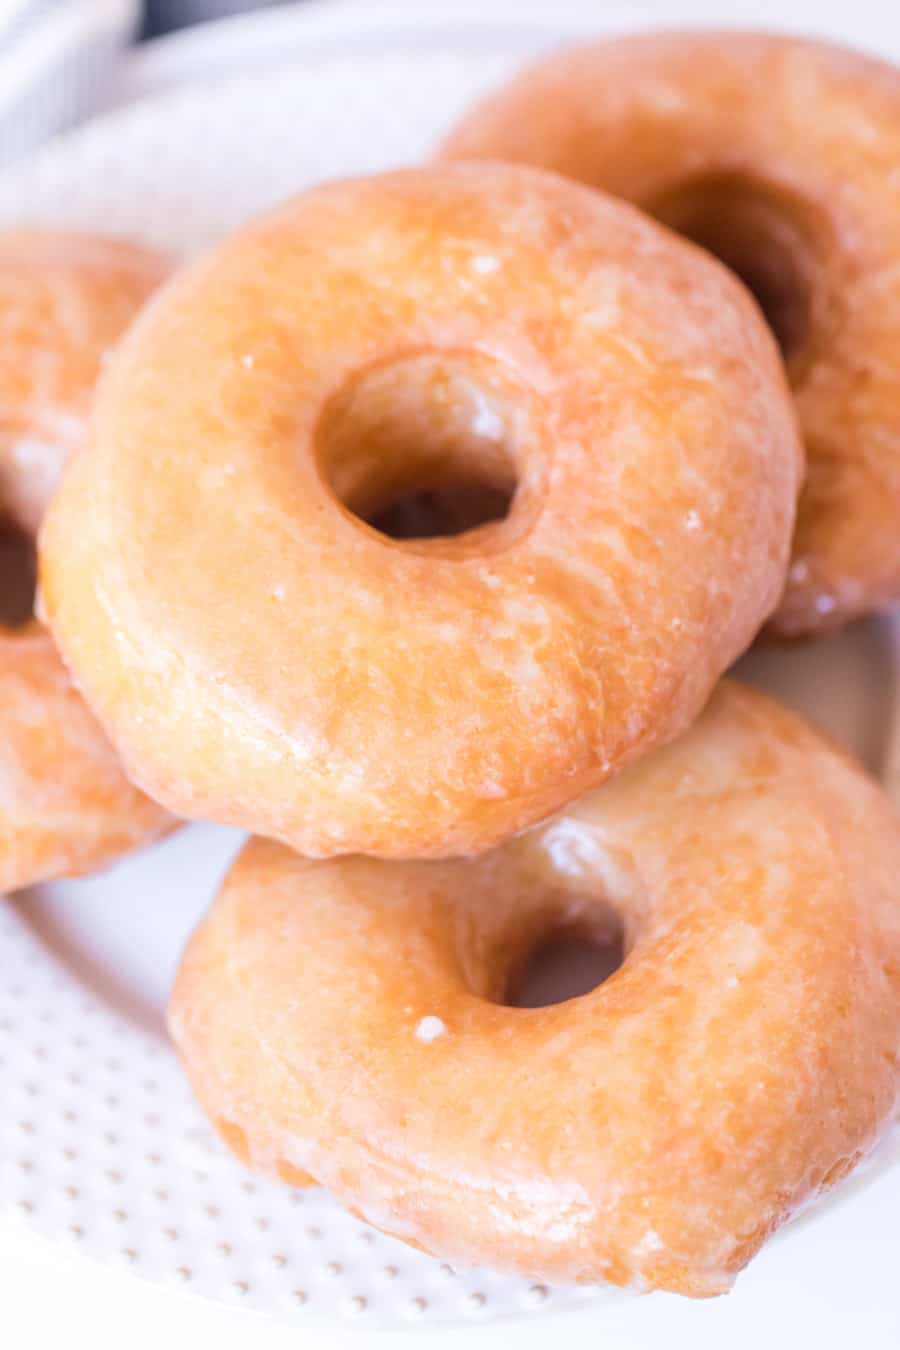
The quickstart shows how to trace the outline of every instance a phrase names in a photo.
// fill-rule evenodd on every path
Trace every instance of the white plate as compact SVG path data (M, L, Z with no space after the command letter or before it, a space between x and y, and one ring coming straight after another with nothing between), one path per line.
M338 54L382 52L404 46L413 51L463 43L472 49L516 51L525 56L565 41L624 24L635 27L681 24L752 25L761 22L759 0L635 0L613 5L591 0L418 0L305 0L182 30L136 49L112 95L120 100L171 85L313 58L329 58ZM900 15L891 14L883 0L857 0L851 7L836 0L788 0L778 11L778 26L873 46L884 55L897 47Z
M627 1296L609 1291L555 1291L484 1271L456 1272L355 1222L321 1190L297 1194L249 1176L223 1153L193 1104L163 1035L161 1010L184 936L208 903L239 839L228 831L198 826L94 879L45 887L0 907L0 1205L33 1228L154 1279L295 1320L348 1317L369 1325L466 1322L621 1302ZM42 154L27 171L0 183L0 218L37 220L120 232L186 251L197 247L259 208L320 177L377 169L420 157L473 96L511 71L518 54L454 47L443 50L347 57L166 96L110 116ZM897 682L900 631L885 619L861 626L833 643L753 655L747 669L817 716L881 770ZM839 1223L840 1194L824 1212ZM783 1243L803 1241L793 1230Z

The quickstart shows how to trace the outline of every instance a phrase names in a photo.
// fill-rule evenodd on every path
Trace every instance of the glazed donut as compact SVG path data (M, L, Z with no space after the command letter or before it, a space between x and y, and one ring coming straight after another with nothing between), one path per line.
M452 1262L485 1264L555 1281L600 1282L704 1296L723 1292L771 1232L867 1154L896 1109L900 1092L900 825L884 792L797 716L743 686L725 682L690 731L555 819L478 859L400 863L355 857L314 863L264 840L249 843L187 950L174 990L169 1024L201 1104L233 1149L254 1166L292 1181L322 1183L373 1225ZM614 918L624 929L625 962L604 984L583 997L541 1008L504 1007L510 984L531 950L558 929L609 934Z
M0 895L61 876L74 876L94 870L172 828L171 817L128 782L109 743L75 689L47 633L34 622L21 632L0 629Z
M128 782L108 741L73 686L48 633L32 619L25 537L36 529L67 455L82 443L94 384L105 354L165 272L164 260L136 245L66 233L25 229L0 233L0 579L0 894L57 877L88 872L172 827L171 816ZM20 579L22 594L11 594Z
M176 278L131 330L101 385L91 449L73 462L42 533L42 596L62 650L137 782L177 813L240 825L319 857L350 851L401 857L480 851L548 814L693 720L719 674L748 643L782 591L802 459L777 349L746 292L719 264L623 204L529 168L460 164L321 186L242 230ZM394 539L373 527L409 495L465 491L510 502L507 515L452 536Z
M106 238L34 228L19 228L0 232L0 504L26 531L35 532L69 453L83 441L91 397L104 358L152 290L160 284L169 267L161 256L135 244Z
M771 627L780 635L824 631L900 597L900 389L897 382L900 318L900 71L872 59L819 42L739 32L683 32L603 41L553 56L474 108L443 147L446 158L500 158L543 166L624 197L711 250L749 282L781 342L808 452L809 474L801 498L790 583Z

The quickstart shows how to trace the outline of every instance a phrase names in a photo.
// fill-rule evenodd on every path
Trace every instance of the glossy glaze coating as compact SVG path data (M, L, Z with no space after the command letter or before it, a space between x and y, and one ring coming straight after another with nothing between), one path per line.
M28 535L35 533L67 457L83 444L96 378L112 346L169 268L163 258L135 244L66 232L23 228L0 232L0 531L12 526ZM0 626L0 894L53 878L89 872L172 827L171 816L129 783L107 739L76 690L47 631L33 621L21 628Z
M689 32L635 36L599 42L551 57L472 109L442 151L449 158L500 158L542 166L626 198L714 250L750 282L782 338L809 460L789 583L771 628L782 636L822 631L900 597L900 249L900 71L886 64L824 43L741 32Z
M250 1164L289 1181L323 1183L374 1225L453 1262L491 1265L550 1280L612 1283L703 1296L722 1292L770 1234L868 1152L897 1107L900 1074L900 824L881 788L800 719L757 693L726 681L692 729L548 823L475 860L399 864L355 857L316 864L267 841L250 842L189 946L174 991L169 1024L201 1104L232 1147ZM609 980L587 996L538 1010L503 1006L504 994L530 949L558 929L608 930L612 911L624 922L626 960Z
M0 507L24 528L35 532L67 458L83 441L95 383L108 352L171 267L164 257L133 243L70 232L24 227L0 232Z
M171 817L129 783L109 742L74 687L47 632L34 623L24 631L0 630L0 895L59 876L74 876L89 872L157 837L172 826Z
M776 347L745 290L716 262L622 204L533 169L476 165L424 169L318 187L244 229L175 279L132 329L102 384L92 444L67 475L42 537L42 585L46 611L66 657L136 780L178 813L238 824L317 856L353 851L401 857L480 851L541 818L691 722L722 670L747 646L782 590L802 458ZM452 537L394 540L366 525L406 492L472 486L497 496L516 489L508 516Z

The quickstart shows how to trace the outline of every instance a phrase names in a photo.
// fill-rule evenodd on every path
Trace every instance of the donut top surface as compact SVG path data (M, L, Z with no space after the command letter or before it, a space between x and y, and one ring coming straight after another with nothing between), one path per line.
M135 778L176 811L241 824L318 855L357 850L405 857L482 849L543 816L691 721L720 673L750 641L782 589L802 459L777 349L748 295L719 264L623 204L529 168L458 164L321 186L249 225L174 278L132 328L102 382L90 448L72 465L43 532L42 597L58 640ZM375 527L412 493L448 494L486 523L448 535L393 538Z
M284 1179L323 1183L370 1222L453 1263L493 1265L550 1280L615 1283L705 1296L723 1291L777 1226L854 1167L895 1114L900 1093L900 824L882 789L801 719L758 694L725 680L690 730L548 822L477 859L400 863L356 857L315 863L262 839L249 843L189 947L174 992L170 1025L201 1103L244 1160ZM617 922L624 935L624 962L603 984L581 997L543 1007L511 1007L510 988L528 953L554 933L578 931L607 939Z
M737 31L686 31L632 35L584 45L549 57L473 107L449 138L442 153L450 158L498 158L546 167L629 200L707 248L734 269L754 292L782 344L809 460L788 587L773 627L786 635L830 628L900 597L900 396L896 380L900 345L900 70L858 52L807 39Z

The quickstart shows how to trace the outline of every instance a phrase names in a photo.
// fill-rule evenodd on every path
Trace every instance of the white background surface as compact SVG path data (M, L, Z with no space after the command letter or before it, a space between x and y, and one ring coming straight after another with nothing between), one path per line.
M73 1252L10 1222L0 1226L0 1345L42 1348L83 1341L99 1347L210 1344L268 1349L301 1343L306 1347L396 1345L401 1335L418 1348L463 1340L467 1350L493 1350L512 1341L525 1347L543 1345L556 1334L573 1344L641 1348L740 1350L813 1344L831 1350L853 1338L871 1350L900 1346L900 1290L896 1289L900 1249L900 1170L896 1170L876 1188L860 1190L842 1202L839 1214L808 1225L802 1241L779 1242L768 1248L742 1277L730 1297L701 1305L661 1295L600 1309L587 1321L584 1313L540 1317L521 1323L430 1332L369 1333L341 1327L289 1329L144 1283L126 1274L91 1264ZM452 17L470 24L477 8L485 43L495 42L498 29L508 35L509 3L495 3L404 6L372 0L364 7L340 0L327 18L324 5L299 14L276 11L270 16L222 25L221 37L198 33L164 43L136 60L123 95L158 88L173 80L202 78L223 70L283 61L302 44L377 41L402 28L413 46L423 32L444 29ZM897 39L874 8L859 4L828 16L806 4L782 7L778 21L832 32L885 49ZM633 7L642 21L655 14L670 24L673 16L759 19L758 4L677 5L651 0ZM547 6L525 2L516 7L525 48L548 39ZM570 32L591 22L583 16L604 6L560 2L554 20Z

